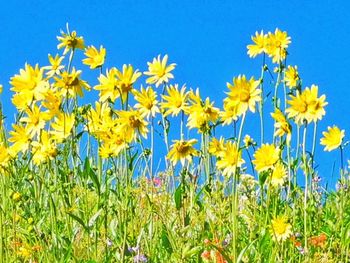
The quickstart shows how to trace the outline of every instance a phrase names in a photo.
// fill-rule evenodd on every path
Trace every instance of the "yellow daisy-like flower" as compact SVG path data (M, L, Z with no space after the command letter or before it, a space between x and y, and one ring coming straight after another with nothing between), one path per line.
M279 242L287 240L291 235L292 233L292 228L291 224L288 223L288 219L286 216L282 215L282 216L275 217L275 218L271 220L270 230L270 234L271 234L273 240Z
M13 131L8 132L12 136L7 140L12 143L13 143L10 147L9 151L10 155L14 156L15 155L19 152L25 152L29 147L32 137L30 132L28 128L24 126L13 124L12 127L13 127Z
M187 111L189 115L188 120L187 126L191 129L193 128L197 128L199 132L204 133L210 129L209 124L214 122L218 119L219 115L219 109L215 107L213 102L210 102L209 98L207 98L203 102L199 93L199 89L197 89L195 94L192 90L189 93L189 99L192 105L190 105Z
M31 142L33 147L32 146L33 159L34 163L38 165L44 162L48 159L52 160L57 154L56 144L47 131L41 131L40 141Z
M245 113L248 109L252 112L255 112L256 103L261 100L260 94L261 90L257 88L261 82L259 80L255 80L253 76L248 80L244 75L240 75L236 78L233 78L233 84L227 82L227 87L229 88L229 92L225 93L229 96L223 101L230 106L237 107L237 115L239 116Z
M63 56L59 56L57 53L55 57L49 54L48 57L50 65L51 66L46 66L42 68L45 70L47 70L45 74L49 78L53 77L55 75L59 75L61 70L65 69L64 68L63 64L62 66L61 64L64 58Z
M147 78L146 83L149 84L155 84L157 88L158 86L164 83L168 83L169 79L175 78L174 77L172 73L169 73L175 68L176 64L174 63L167 65L168 57L168 55L165 55L161 61L160 56L159 54L158 57L154 58L152 62L147 62L148 67L148 71L144 72L144 74L151 77Z
M85 49L85 53L84 53L87 58L86 58L82 60L83 64L88 65L91 69L95 69L102 66L104 63L106 54L106 50L101 44L100 49L101 50L97 50L94 46L90 46Z
M254 158L256 159L252 161L255 166L255 168L258 172L262 172L271 168L273 168L274 164L279 160L280 150L279 148L272 144L262 144L262 145L254 154Z
M224 151L225 148L224 143L224 138L222 137L219 138L221 139L214 138L210 141L209 146L208 152L216 157L218 157L222 151Z
M167 95L162 95L162 97L164 101L160 104L161 108L164 113L164 117L170 114L173 116L176 116L182 111L186 112L188 108L188 92L186 92L186 87L187 86L183 85L180 91L178 88L178 84L174 84L176 85L170 85L167 89Z
M104 142L100 148L99 149L99 155L103 158L105 159L111 157L115 157L119 155L122 151L122 150L127 148L128 146L128 142L127 144L126 140L122 134L118 132L119 133L114 133L108 140L104 140Z
M283 186L284 182L285 182L288 175L285 167L282 162L277 162L273 168L273 170L271 176L271 185L274 187L279 187Z
M270 114L275 121L275 125L274 123L275 131L274 136L282 137L282 136L286 135L287 141L288 143L291 139L291 136L292 128L285 116L280 109L276 108L275 112Z
M148 130L147 128L148 122L144 120L142 115L140 111L132 109L127 110L129 111L124 111L122 110L117 112L118 118L117 122L119 126L119 131L129 137L131 140L136 138L137 133L138 133L145 138L147 138L147 134Z
M99 100L101 101L105 101L109 99L114 103L116 99L120 96L120 91L118 88L118 81L117 77L115 73L118 70L115 68L113 68L109 70L106 70L106 75L100 74L99 78L98 76L99 84L95 86L94 85L94 89L100 91L99 96Z
M147 89L146 89L141 86L141 90L140 91L136 91L135 89L134 93L133 91L134 97L137 102L134 107L140 111L142 116L146 116L148 119L151 115L154 119L156 113L160 113L160 111L158 105L158 101L156 100L157 96L156 92L151 88L153 87L147 87Z
M219 154L219 159L216 163L217 168L221 170L222 170L222 174L225 176L229 176L234 174L235 173L237 168L242 166L245 162L241 157L241 153L235 142L229 141L224 146L224 150L220 151Z
M278 63L285 59L285 58L287 54L286 50L291 42L291 38L287 35L287 32L283 31L282 31L277 28L274 33L269 32L267 38L267 53L272 59L273 63Z
M50 133L52 135L52 139L58 141L56 142L61 142L65 139L70 136L72 130L75 123L75 115L73 114L60 113L54 120L55 121L51 123L52 130L53 129Z
M116 73L117 81L117 86L119 90L119 94L121 94L123 103L124 101L125 103L129 92L133 89L133 85L142 74L142 73L137 70L134 71L132 65L128 65L124 64L121 72L119 70L115 68L114 71L115 75Z
M247 148L252 145L256 145L256 143L249 135L245 135L244 139L243 137L243 142L246 148Z
M299 80L300 79L299 76L297 69L297 66L291 66L289 65L286 70L285 72L284 81L285 83L289 88L296 87Z
M248 51L247 52L249 56L249 57L253 58L262 53L266 52L267 36L267 35L263 33L263 31L259 32L261 33L256 32L254 37L253 35L251 38L254 43L247 46Z
M312 84L311 88L307 88L301 93L297 92L296 96L291 95L291 100L286 102L291 106L285 110L289 118L295 118L295 122L300 125L305 119L309 123L313 121L321 120L325 113L324 107L328 104L325 100L327 96L323 95L318 98L318 86Z
M331 151L341 146L342 141L345 135L345 131L344 130L340 130L337 126L334 125L333 127L328 127L328 131L325 131L322 133L324 137L320 139L320 143L325 146L324 151Z
M222 124L223 126L228 125L230 125L232 122L237 120L239 116L238 113L238 107L235 105L233 105L224 100L223 107L223 111L220 111L219 115L223 123Z
M85 81L80 79L80 76L82 72L81 70L76 70L74 67L70 73L66 71L62 72L59 76L60 77L54 77L55 81L55 87L56 87L62 90L61 91L62 96L66 96L75 97L78 95L83 98L83 88L87 90L91 90L89 84Z
M64 32L61 29L61 36L58 36L57 39L58 39L60 43L57 45L57 49L59 49L64 48L63 55L65 55L69 50L82 49L80 50L84 49L84 41L83 37L77 35L76 31L72 31L70 34L68 31L68 34Z
M167 155L167 159L171 161L173 165L175 165L180 161L182 165L184 165L186 160L190 163L192 161L192 157L197 155L198 154L196 150L193 146L197 141L196 139L192 139L187 141L185 140L173 140L173 145L172 145L170 150Z
M45 128L46 120L48 120L47 115L45 112L40 111L40 108L36 105L35 105L31 108L27 108L25 112L26 112L27 116L21 118L20 121L26 123L26 127L32 136L33 138L36 134L40 134L41 130Z

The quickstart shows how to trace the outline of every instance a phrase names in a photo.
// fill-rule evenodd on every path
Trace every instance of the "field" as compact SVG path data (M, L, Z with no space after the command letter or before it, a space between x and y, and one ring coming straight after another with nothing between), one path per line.
M319 134L316 126L326 114L327 100L317 85L304 87L297 66L287 64L288 50L291 40L287 32L277 29L273 32L256 32L247 47L248 59L255 59L257 67L262 67L260 76L251 77L243 74L233 77L223 89L224 98L220 107L209 98L201 97L200 90L177 84L174 71L177 66L167 55L159 55L143 66L145 70L141 71L125 63L122 68L106 67L106 48L86 45L85 39L67 27L58 37L58 55L49 55L46 66L25 64L9 81L16 117L11 125L8 115L1 118L0 159L0 262L254 262L349 262L350 222L349 178L345 156L345 131L333 124ZM340 166L334 168L339 179L334 190L322 188L316 165L317 154L316 145L326 151L339 151ZM256 115L255 133L249 133L246 124ZM92 85L83 78L89 75L97 76L98 85ZM10 103L1 101L3 106Z

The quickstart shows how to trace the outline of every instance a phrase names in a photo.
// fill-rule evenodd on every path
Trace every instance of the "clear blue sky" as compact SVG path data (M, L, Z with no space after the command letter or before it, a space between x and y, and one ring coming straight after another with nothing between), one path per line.
M175 73L177 83L185 83L191 87L200 87L203 95L209 96L220 106L226 90L226 82L239 74L259 76L261 59L248 59L245 46L250 43L250 37L256 30L272 31L277 27L288 32L292 39L288 60L290 64L297 65L305 87L314 84L319 85L320 93L327 94L327 115L321 123L319 133L329 125L336 124L346 130L348 139L350 134L350 107L350 91L348 78L350 70L349 34L350 22L347 12L350 6L349 1L182 1L3 1L0 14L1 30L0 83L4 84L4 92L2 98L6 113L12 121L13 108L10 104L9 79L23 67L25 62L43 65L47 64L47 53L56 54L57 38L60 29L65 29L65 23L69 22L71 30L75 30L84 37L86 44L98 46L103 43L107 50L107 67L120 66L125 63L130 63L142 71L146 70L146 62L159 54L169 54L170 62L177 62ZM317 162L320 166L319 170L322 177L330 177L333 161L338 158L338 152L324 154L322 147L318 145ZM89 78L95 84L97 73Z

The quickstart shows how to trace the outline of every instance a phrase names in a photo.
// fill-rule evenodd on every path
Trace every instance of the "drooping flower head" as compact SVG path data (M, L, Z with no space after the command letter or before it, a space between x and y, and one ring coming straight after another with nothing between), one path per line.
M334 125L333 127L328 127L328 131L325 131L321 134L323 134L323 136L320 140L321 145L323 145L325 146L324 150L327 151L331 151L339 147L340 146L345 135L345 131L344 130L340 130L337 126Z
M167 65L168 57L168 55L165 55L162 60L158 54L158 58L154 58L152 62L147 62L148 67L148 71L144 72L145 75L150 76L146 81L147 84L155 84L157 88L158 86L164 83L168 83L170 79L174 78L173 74L170 72L175 69L176 64L174 63Z
M299 74L297 68L297 66L291 66L289 64L285 72L284 81L287 87L292 88L297 86L298 82L300 79Z
M274 127L275 127L275 131L274 136L282 137L282 136L286 135L287 142L290 142L291 138L292 127L291 126L287 119L280 109L276 108L275 111L276 112L271 113L272 118L275 120Z

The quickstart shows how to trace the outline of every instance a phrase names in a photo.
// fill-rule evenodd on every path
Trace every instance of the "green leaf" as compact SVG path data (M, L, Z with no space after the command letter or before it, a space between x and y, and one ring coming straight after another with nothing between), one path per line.
M89 227L85 225L85 224L82 219L75 215L71 213L68 213L69 216L76 221L87 231L89 231Z
M178 209L179 211L182 206L182 201L181 203L183 192L183 188L182 184L178 184L180 185L176 188L174 195L174 198L177 211Z

